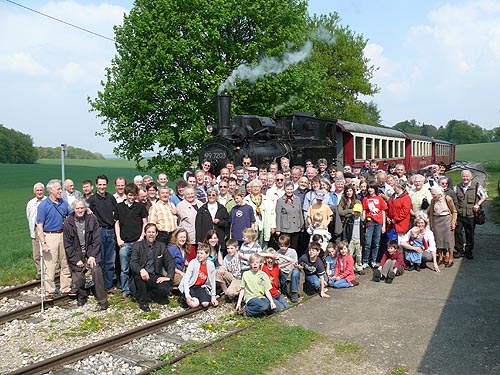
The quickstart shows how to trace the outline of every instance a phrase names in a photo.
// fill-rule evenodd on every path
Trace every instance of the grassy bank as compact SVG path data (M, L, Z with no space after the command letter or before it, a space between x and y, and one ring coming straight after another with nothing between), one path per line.
M0 208L0 240L0 285L13 284L18 284L34 278L36 273L31 256L31 244L25 211L27 202L33 197L33 184L39 181L45 184L52 178L61 178L61 166L59 160L40 160L37 164L27 165L0 164L0 190L2 194L2 204ZM76 160L68 159L65 163L65 176L74 180L76 189L81 190L81 182L86 179L94 180L98 174L103 173L107 175L110 180L111 191L113 191L114 179L123 175L128 181L132 181L134 176L139 174L132 162L121 160Z

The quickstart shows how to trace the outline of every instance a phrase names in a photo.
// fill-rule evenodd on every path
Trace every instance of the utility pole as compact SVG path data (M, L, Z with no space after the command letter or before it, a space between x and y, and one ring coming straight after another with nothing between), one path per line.
M66 155L67 157L67 144L61 144L61 168L62 176L61 185L64 184L65 178L65 165L64 160Z

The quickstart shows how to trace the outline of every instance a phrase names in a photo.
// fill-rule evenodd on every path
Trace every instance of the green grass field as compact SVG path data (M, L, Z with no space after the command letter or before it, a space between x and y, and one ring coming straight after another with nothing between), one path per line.
M456 148L456 160L468 161L481 162L500 162L500 141L495 143L478 144L458 145Z
M56 178L61 179L61 169L60 160L40 160L38 164L26 165L0 164L0 190L2 194L2 204L0 208L0 259L0 285L9 284L14 284L34 278L36 272L31 257L31 244L25 211L27 202L33 197L33 184L39 181L45 184L51 179ZM67 159L65 163L65 176L74 180L76 189L81 190L81 182L86 179L94 181L96 176L101 173L106 174L110 181L110 192L114 192L114 178L124 176L128 181L132 181L134 176L141 173L135 169L134 163L123 160L77 160Z

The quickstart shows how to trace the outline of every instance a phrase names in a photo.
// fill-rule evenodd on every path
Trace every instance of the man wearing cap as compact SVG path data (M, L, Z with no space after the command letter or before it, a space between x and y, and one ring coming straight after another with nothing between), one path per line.
M55 273L57 265L60 264L60 281L61 293L65 295L69 294L71 283L71 272L67 260L63 242L63 224L65 219L71 212L67 202L61 198L62 192L61 184L59 180L54 179L48 182L47 187L49 194L48 198L44 200L39 204L37 212L37 229L39 238L42 245L44 268L45 283L44 284L46 293L45 300L53 300L55 291Z
M355 260L354 269L355 273L359 275L364 275L365 273L362 266L362 250L365 244L365 222L361 216L363 209L361 203L356 203L353 207L353 215L347 218L342 235L342 240L348 241L351 254Z
M247 181L249 182L254 180L257 179L258 172L258 168L254 166L251 166L247 168L248 177Z

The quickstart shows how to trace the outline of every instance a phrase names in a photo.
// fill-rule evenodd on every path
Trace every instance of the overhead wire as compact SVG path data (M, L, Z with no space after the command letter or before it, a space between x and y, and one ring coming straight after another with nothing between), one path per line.
M49 15L31 8L27 6L23 5L11 0L4 0L7 2L20 7L28 10L56 21L65 24L69 26L80 30L94 35L110 41L115 42L115 40L114 39L92 31L76 25L71 23Z

